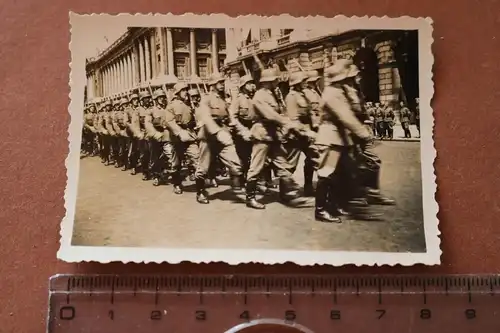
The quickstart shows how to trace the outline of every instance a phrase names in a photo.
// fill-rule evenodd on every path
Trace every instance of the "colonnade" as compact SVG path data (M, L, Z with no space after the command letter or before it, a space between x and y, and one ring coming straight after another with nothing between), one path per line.
M172 28L157 27L149 29L139 37L135 38L132 43L113 55L96 70L87 74L87 92L89 99L99 96L109 96L122 93L137 87L161 75L176 75L175 62L175 48ZM196 29L189 29L189 75L199 74L197 58ZM217 29L213 29L211 33L211 58L213 71L218 71L219 65L219 57Z

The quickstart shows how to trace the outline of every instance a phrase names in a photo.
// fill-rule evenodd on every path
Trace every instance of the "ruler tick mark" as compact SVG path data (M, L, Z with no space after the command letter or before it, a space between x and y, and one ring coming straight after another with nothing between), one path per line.
M472 295L471 290L470 279L467 280L468 297L468 302L471 303L472 301Z
M114 276L112 280L111 291L111 298L110 300L111 304L114 304L114 300L115 284L115 280Z
M290 284L289 286L288 295L288 303L291 305L293 302L292 292L292 288Z
M426 306L427 302L427 296L425 282L423 285L423 302Z

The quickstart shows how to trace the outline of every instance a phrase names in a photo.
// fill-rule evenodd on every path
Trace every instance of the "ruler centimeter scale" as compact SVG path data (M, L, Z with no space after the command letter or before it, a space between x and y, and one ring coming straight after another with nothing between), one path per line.
M265 276L243 275L191 275L161 276L57 275L50 279L48 333L113 333L117 332L166 333L202 332L209 333L239 332L243 333L260 332L349 332L353 333L364 332L408 332L423 333L500 332L500 276L348 276L344 275L332 276L287 276L277 275Z

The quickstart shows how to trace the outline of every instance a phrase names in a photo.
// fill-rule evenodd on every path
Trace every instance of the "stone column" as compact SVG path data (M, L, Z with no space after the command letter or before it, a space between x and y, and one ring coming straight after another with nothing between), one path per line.
M190 46L189 50L190 60L190 64L191 70L190 75L198 75L197 63L196 46L196 42L195 29L191 28L190 31Z
M109 72L109 66L106 66L105 73L105 96L108 96L109 94L110 89Z
M144 82L150 80L151 76L151 54L150 43L149 38L146 37L144 40L144 44L145 48L144 52L145 56L145 78Z
M166 32L167 52L167 65L168 63L167 69L167 73L171 75L174 75L174 54L173 41L172 32L171 28L166 28Z
M140 72L139 45L137 41L135 41L133 47L132 53L133 79L133 86L137 86L140 80Z
M218 48L217 29L212 29L211 36L212 43L212 48L211 52L212 52L211 56L212 60L212 72L214 73L218 73L219 71L219 67Z
M130 56L130 52L127 52L126 55L125 60L126 78L126 87L127 89L131 89L132 87L132 76L131 65Z
M117 91L118 89L118 68L116 60L115 61L113 65L113 77L114 81L113 92L114 95Z
M106 68L103 67L101 71L102 79L102 93L101 97L106 95Z
M114 75L114 65L112 62L110 65L110 89L109 93L110 95L114 93L114 86L115 82Z
M123 81L122 68L121 58L118 58L117 61L117 92L121 92L122 88Z
M145 41L141 40L139 42L139 78L138 82L141 83L145 80L145 69L144 46L144 42Z
M156 77L158 73L157 67L157 55L156 40L155 31L154 28L151 32L150 36L150 40L151 66L151 77L154 78Z
M157 28L157 35L158 33L160 44L159 42L160 50L160 57L159 70L159 74L162 75L166 74L165 67L166 54L165 45L165 37L164 28Z

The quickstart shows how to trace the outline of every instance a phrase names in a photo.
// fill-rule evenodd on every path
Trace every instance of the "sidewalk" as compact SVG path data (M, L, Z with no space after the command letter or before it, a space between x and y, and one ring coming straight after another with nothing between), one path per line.
M416 125L410 125L411 138L405 138L404 135L404 131L400 123L393 126L393 139L389 141L401 141L416 142L420 142L419 132L418 131ZM381 141L384 141L389 139L385 139Z

